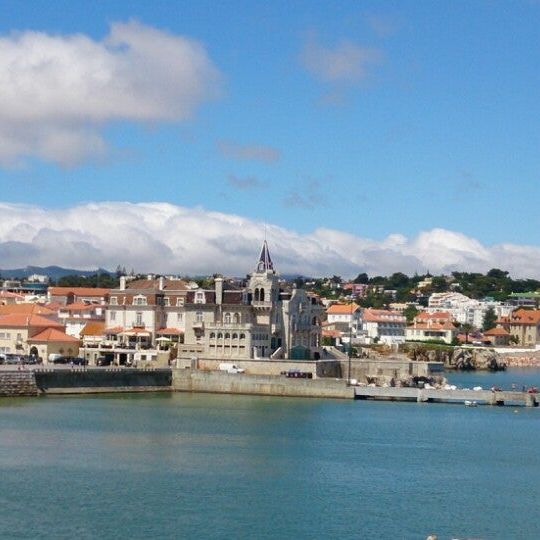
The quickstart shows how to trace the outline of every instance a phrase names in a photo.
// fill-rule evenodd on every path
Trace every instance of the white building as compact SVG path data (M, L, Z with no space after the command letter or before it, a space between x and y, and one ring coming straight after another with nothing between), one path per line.
M375 343L379 342L391 345L405 342L405 338L406 318L401 313L394 311L375 309L365 309L363 313L363 329L369 342Z

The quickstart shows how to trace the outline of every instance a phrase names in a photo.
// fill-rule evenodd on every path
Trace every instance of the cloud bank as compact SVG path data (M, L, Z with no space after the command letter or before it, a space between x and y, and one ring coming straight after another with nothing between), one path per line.
M208 274L219 272L229 275L243 275L254 268L264 233L265 224L240 216L162 203L103 202L82 205L60 210L54 210L33 206L0 203L0 263L3 268L55 264L83 269L114 268L119 264L140 272L154 272L188 274ZM297 273L316 276L338 274L349 277L365 271L372 275L401 271L411 274L415 272L485 271L493 267L509 270L514 277L540 277L540 247L510 244L487 246L463 234L442 229L425 230L412 239L396 233L381 240L368 239L334 229L320 228L306 234L269 224L266 233L275 265L280 273Z
M126 121L147 123L184 120L190 117L201 103L216 96L220 75L199 42L132 21L111 24L109 34L99 42L83 34L67 35L51 35L41 32L27 31L0 37L0 165L13 165L30 156L70 166L85 159L102 158L107 154L107 145L101 131L108 122Z

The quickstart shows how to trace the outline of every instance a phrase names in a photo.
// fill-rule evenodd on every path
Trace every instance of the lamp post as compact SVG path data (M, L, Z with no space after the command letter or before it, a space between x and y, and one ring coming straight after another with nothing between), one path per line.
M351 368L352 346L352 333L353 311L353 304L351 301L351 316L349 324L349 337L348 358L348 386L352 385L351 384Z

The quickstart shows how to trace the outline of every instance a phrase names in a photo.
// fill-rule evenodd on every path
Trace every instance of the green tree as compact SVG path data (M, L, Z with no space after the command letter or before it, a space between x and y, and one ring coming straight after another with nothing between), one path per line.
M491 329L495 327L496 325L497 316L493 307L489 307L486 311L484 315L483 327L483 331L486 331Z
M467 345L469 335L472 331L473 330L473 326L469 323L464 323L460 325L460 329L465 335L465 342Z
M368 273L360 273L353 281L353 283L358 284L366 284L369 282L369 278L367 274Z
M414 319L419 312L419 310L413 305L408 305L403 312L403 314L406 318L408 324L411 324Z

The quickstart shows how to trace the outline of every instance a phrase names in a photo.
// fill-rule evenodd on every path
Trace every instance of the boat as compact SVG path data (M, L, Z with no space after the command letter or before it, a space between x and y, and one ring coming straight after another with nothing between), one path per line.
M466 400L464 402L465 406L470 407L476 407L478 405L476 401Z

